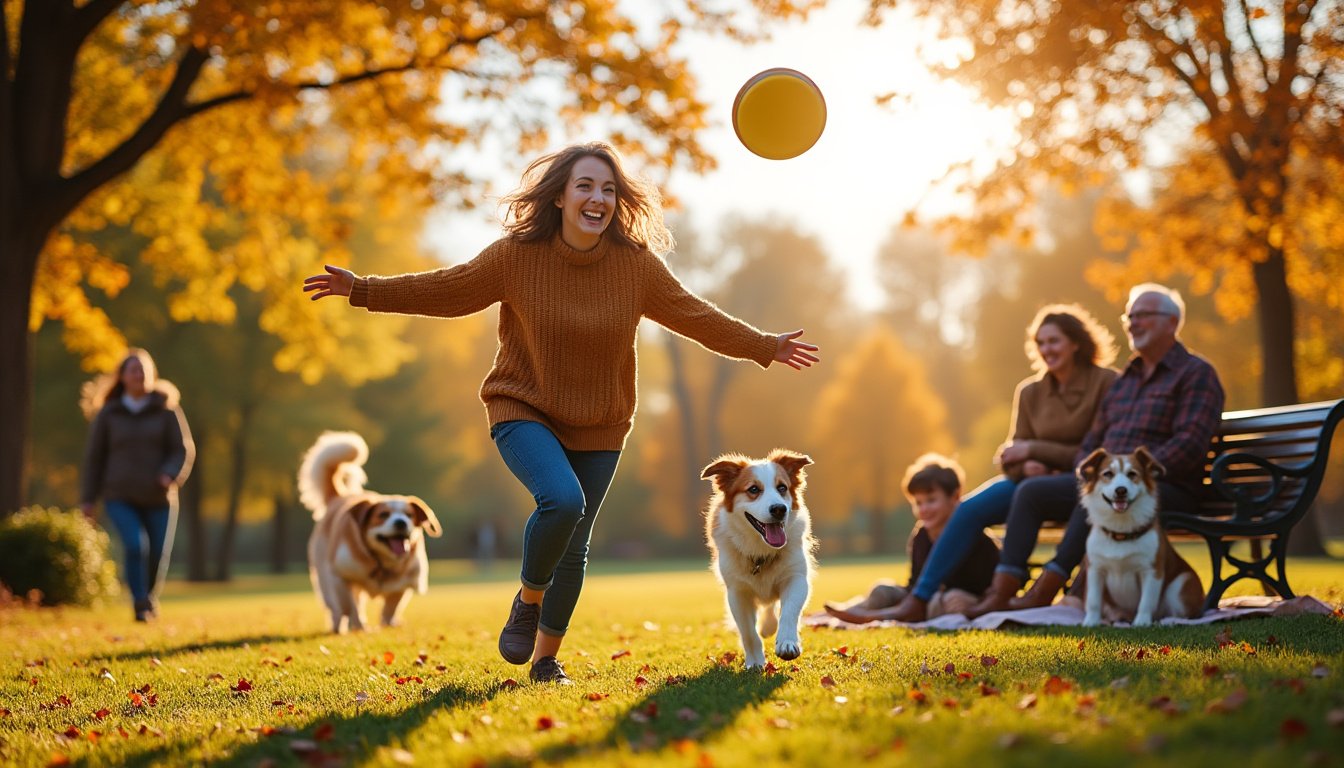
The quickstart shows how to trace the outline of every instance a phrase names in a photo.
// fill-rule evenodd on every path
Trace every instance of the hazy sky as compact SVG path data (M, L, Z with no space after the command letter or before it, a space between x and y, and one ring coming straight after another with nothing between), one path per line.
M1010 139L1006 120L972 104L971 96L955 85L936 83L916 57L916 46L934 42L915 24L893 16L877 30L859 26L864 3L844 0L802 22L778 28L771 41L747 47L720 38L688 37L682 43L711 109L712 125L700 138L719 163L719 169L701 178L678 170L666 185L699 231L710 234L724 215L735 212L756 215L778 214L820 238L832 260L849 268L852 297L866 307L875 303L871 268L876 251L905 212L919 204L922 212L946 211L955 204L947 194L929 194L929 184L951 164L968 159L984 160ZM804 156L782 161L758 158L739 143L731 126L730 109L739 87L754 74L771 67L789 67L809 75L823 91L827 105L827 125L819 141ZM426 236L430 247L448 262L464 261L501 234L493 201L475 213L436 216ZM513 189L528 158L491 152L480 161L496 163L499 190ZM910 96L878 107L874 97L893 90Z

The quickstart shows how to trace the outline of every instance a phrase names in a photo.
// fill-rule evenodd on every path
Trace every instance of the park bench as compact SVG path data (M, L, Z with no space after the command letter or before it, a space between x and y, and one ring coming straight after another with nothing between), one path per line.
M1212 582L1208 587L1205 609L1216 608L1227 587L1236 582L1251 577L1282 598L1294 598L1286 573L1287 542L1292 528L1308 513L1324 480L1334 428L1344 417L1344 399L1223 413L1206 465L1205 494L1198 510L1163 510L1163 524L1169 531L1190 533L1203 538L1208 546L1212 565ZM1232 547L1239 541L1250 541L1250 558L1244 559L1232 554ZM1231 566L1231 573L1224 574L1224 565ZM1268 553L1262 546L1268 540Z
M1203 494L1198 510L1162 510L1163 525L1174 540L1203 540L1209 548L1213 575L1203 608L1216 608L1229 585L1246 578L1257 579L1268 592L1286 598L1295 597L1286 574L1287 543L1292 527L1309 512L1323 481L1335 426L1344 418L1344 399L1279 407L1223 412L1206 464ZM1058 541L1064 528L1057 523L1042 531L1040 542ZM1249 558L1233 554L1233 546L1242 541L1249 542ZM1002 539L1003 526L990 532Z

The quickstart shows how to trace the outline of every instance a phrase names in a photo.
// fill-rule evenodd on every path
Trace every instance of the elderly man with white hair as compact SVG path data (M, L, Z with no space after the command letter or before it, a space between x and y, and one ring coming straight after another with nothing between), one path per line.
M1178 339L1186 309L1179 293L1162 285L1147 283L1132 288L1122 321L1134 354L1100 403L1095 420L1075 457L1075 465L1100 446L1113 453L1128 453L1144 445L1167 470L1158 488L1165 509L1190 509L1195 506L1202 482L1205 460L1224 405L1224 393L1216 372L1206 360L1190 352ZM1087 514L1080 505L1076 478L1070 472L1026 479L1014 490L1000 561L987 596L967 613L971 618L994 611L1050 605L1084 557L1089 529ZM1066 532L1054 555L1025 595L1015 597L1029 576L1027 564L1044 521L1068 522Z

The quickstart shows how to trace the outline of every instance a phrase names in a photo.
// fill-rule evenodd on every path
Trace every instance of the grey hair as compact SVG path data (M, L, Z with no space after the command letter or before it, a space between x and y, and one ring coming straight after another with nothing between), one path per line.
M1162 310L1174 314L1177 319L1176 332L1178 336L1184 325L1186 310L1186 305L1179 291L1157 283L1148 282L1134 286L1130 291L1126 306L1127 313L1138 298L1146 294L1154 294L1158 296Z

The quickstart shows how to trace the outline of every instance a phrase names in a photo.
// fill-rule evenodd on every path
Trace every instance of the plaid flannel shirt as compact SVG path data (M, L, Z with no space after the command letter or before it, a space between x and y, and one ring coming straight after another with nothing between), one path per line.
M1205 466L1213 435L1220 422L1225 399L1223 389L1214 369L1206 360L1189 352L1179 341L1159 361L1151 377L1144 381L1142 360L1135 355L1101 401L1094 421L1075 458L1075 466L1099 446L1116 453L1127 453L1144 445L1166 469L1166 481L1198 494L1203 481Z

